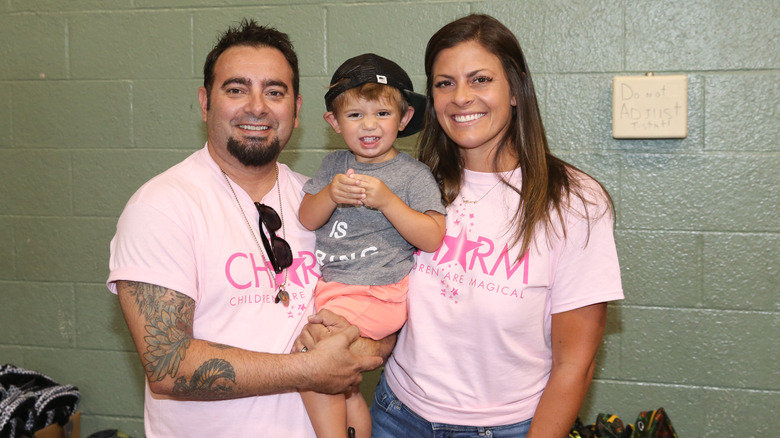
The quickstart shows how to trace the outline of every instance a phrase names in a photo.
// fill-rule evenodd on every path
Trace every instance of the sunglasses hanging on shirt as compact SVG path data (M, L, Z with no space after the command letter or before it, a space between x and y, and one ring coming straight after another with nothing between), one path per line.
M254 202L259 214L259 227L261 239L267 255L274 270L278 275L285 269L292 265L293 260L291 247L287 241L275 234L283 226L282 221L276 211L272 208L259 202ZM273 302L277 303L282 302L286 304L289 300L289 295L281 286ZM263 229L267 230L267 234Z
M284 235L283 208L280 187L278 181L278 165L276 169L276 183L280 206L281 216L271 207L258 202L254 202L259 214L259 233L262 241L265 254L263 252L238 198L226 173L222 169L222 173L251 234L260 250L265 265L266 255L275 273L279 274L292 265L293 259L291 247L287 241L275 234L281 228ZM284 280L281 284L276 283L275 275L268 274L277 292L273 303L282 303L284 307L288 307L290 302L290 295L285 289L287 278L287 271Z
M277 274L292 265L293 260L291 248L287 241L282 238L277 236L276 233L282 226L281 219L274 209L262 203L254 202L259 214L260 230L264 226L268 232L268 236L263 232L260 233L264 247L274 270Z

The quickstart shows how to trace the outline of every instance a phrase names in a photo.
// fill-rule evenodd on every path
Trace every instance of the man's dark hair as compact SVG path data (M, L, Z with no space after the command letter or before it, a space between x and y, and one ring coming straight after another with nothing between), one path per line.
M221 35L217 43L208 55L204 64L204 86L207 92L207 99L209 98L213 86L215 65L220 55L228 49L235 46L268 47L279 50L287 60L293 72L293 90L294 96L297 100L299 89L299 81L298 60L293 46L287 34L283 33L272 27L260 26L255 20L243 18L237 27L231 26Z

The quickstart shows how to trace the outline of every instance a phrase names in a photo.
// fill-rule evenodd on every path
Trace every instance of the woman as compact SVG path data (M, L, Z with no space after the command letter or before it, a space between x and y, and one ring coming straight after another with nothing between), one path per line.
M429 41L425 56L428 103L424 130L420 138L420 159L429 165L439 181L447 208L447 237L437 253L420 253L410 279L409 314L376 392L372 410L375 437L491 436L496 437L565 437L577 415L592 378L595 356L604 331L607 301L623 298L612 228L612 202L603 186L584 173L550 154L533 85L520 45L510 30L489 15L470 15L444 26Z

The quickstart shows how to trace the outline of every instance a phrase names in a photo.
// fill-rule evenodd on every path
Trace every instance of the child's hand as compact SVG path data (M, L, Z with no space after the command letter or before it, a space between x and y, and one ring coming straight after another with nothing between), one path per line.
M395 195L380 179L371 176L353 173L350 177L351 179L356 181L359 187L363 189L362 205L377 209L381 211L387 206Z
M353 169L349 169L346 174L336 174L328 187L329 194L332 201L337 204L342 204L361 205L364 197L366 190L360 186L360 181L354 178L355 173Z

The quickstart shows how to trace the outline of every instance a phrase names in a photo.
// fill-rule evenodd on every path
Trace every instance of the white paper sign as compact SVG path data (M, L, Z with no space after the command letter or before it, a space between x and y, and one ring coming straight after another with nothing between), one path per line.
M688 83L687 76L681 75L672 75L662 76L646 75L648 76L618 76L613 78L613 110L612 125L613 137L619 139L640 139L685 138L687 134L687 116L688 104L687 87Z

